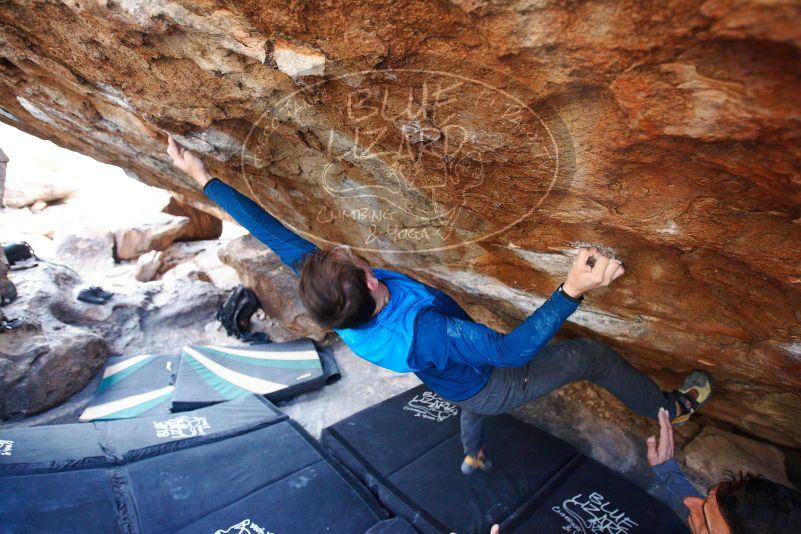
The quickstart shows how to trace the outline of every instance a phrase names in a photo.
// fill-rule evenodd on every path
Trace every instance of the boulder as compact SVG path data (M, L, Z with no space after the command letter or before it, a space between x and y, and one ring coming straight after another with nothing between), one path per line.
M0 248L0 298L6 294L6 288L9 282L8 277L9 267L7 259L4 252L2 248Z
M187 343L223 343L233 341L217 330L216 311L226 297L226 292L207 282L181 279L115 286L103 284L115 294L106 304L98 305L81 302L76 299L77 293L88 285L77 272L65 265L43 261L37 268L14 272L20 296L16 302L3 307L3 312L9 317L25 318L25 325L17 330L0 333L0 420L30 415L59 404L86 385L98 371L109 354L176 353Z
M216 240L203 240L205 241L176 242L166 249L162 257L161 266L156 277L166 280L189 276L193 278L212 282L215 286L228 291L240 283L239 278L235 270L221 261L217 252L222 245L222 241Z
M763 476L778 483L793 487L786 475L785 456L779 449L771 445L713 427L707 426L688 444L684 447L684 455L689 474L702 485L707 488L724 479L728 473L749 472Z
M160 251L166 249L190 224L190 219L186 217L175 216L167 214L160 214L151 220L139 224L118 229L114 232L115 250L115 259L120 260L132 260L147 252L155 250Z
M9 160L5 153L0 148L0 209L4 208L4 201L5 185L7 164Z
M82 388L100 368L109 354L109 347L101 336L79 328L66 326L49 332L38 324L30 325L0 335L0 419L28 416L60 403Z
M273 318L298 335L307 336L319 341L325 338L326 331L318 326L307 313L298 294L298 278L281 262L280 258L252 236L248 235L231 241L223 248L219 249L219 256L222 262L234 268L244 285L254 291L259 299L262 308L269 317Z
M151 251L144 254L137 259L136 269L134 273L135 279L141 282L148 282L154 279L162 265L162 260L164 253L161 251Z
M232 342L224 333L218 330L219 323L215 320L217 309L224 301L227 295L225 291L208 282L178 279L167 281L155 281L143 284L129 293L120 296L130 314L121 327L115 327L123 331L131 327L131 333L113 345L116 351L129 354L141 351L157 351L163 353L178 353L185 344L199 343Z
M5 190L3 198L3 202L6 207L21 209L22 208L35 206L37 211L41 211L47 204L66 200L73 196L75 192L73 189L56 184L31 181L22 181L14 180L5 184Z
M163 213L179 216L187 217L189 220L189 224L185 226L176 239L177 241L186 240L207 240L219 238L222 232L222 221L218 218L187 203L181 201L174 197L171 197L169 203L162 210Z
M34 214L37 214L41 212L48 207L48 203L45 201L41 200L37 200L36 202L29 207L30 211Z
M65 235L56 234L54 238L55 256L58 261L65 263L79 272L83 275L98 271L104 271L111 268L114 264L114 238L110 232L86 229L82 229L79 233L72 233Z
M63 265L41 263L38 267L16 273L15 278L20 297L2 310L8 317L24 319L25 325L15 330L0 333L0 419L27 416L58 404L82 388L100 368L111 350L102 336L86 328L65 323L57 318L56 308L66 301L72 301L74 291L81 282L80 275Z
M238 189L303 236L323 246L347 242L375 266L395 268L451 293L477 318L505 331L517 325L561 283L572 242L598 243L615 250L626 265L626 275L609 287L593 292L563 328L571 335L591 335L611 343L664 388L675 388L691 369L707 369L717 380L717 392L704 412L753 435L801 448L801 277L798 270L801 196L798 103L801 98L801 6L796 2L721 1L593 2L354 0L344 10L334 3L250 2L39 2L10 0L0 3L0 121L120 167L144 183L168 189L187 201L211 204L197 186L170 165L163 137L169 132L204 159L210 173Z
M195 281L200 281L212 283L210 276L195 263L190 261L179 264L164 273L160 279L166 281L179 279L183 279Z

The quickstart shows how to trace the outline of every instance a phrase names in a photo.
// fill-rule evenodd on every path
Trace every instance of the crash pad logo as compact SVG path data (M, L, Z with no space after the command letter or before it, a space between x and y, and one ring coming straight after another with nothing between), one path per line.
M14 441L8 440L0 440L0 456L11 456L13 447Z
M206 430L212 428L205 417L189 416L181 416L163 421L154 421L153 423L157 437L164 438L172 438L176 439L197 436L206 434Z
M444 400L431 391L426 391L412 399L402 409L414 412L414 416L434 421L441 422L453 416L458 415L458 410L457 406Z
M213 534L274 534L273 532L267 531L265 529L249 519L245 519L240 522L224 530L218 530Z
M304 228L291 228L305 237L335 245L330 239L347 240L354 250L402 253L446 250L498 236L531 216L547 201L549 208L568 190L576 161L568 130L547 102L533 93L534 82L523 85L499 72L461 60L456 64L445 58L419 57L415 64L437 65L437 69L413 68L385 68L295 80L296 90L274 102L251 129L242 147L242 175L251 197L289 202L263 188L279 176L292 184L291 194L301 190L316 205L304 218ZM449 72L441 67L453 64Z
M561 506L553 506L552 511L565 519L566 523L562 530L572 534L628 534L632 528L638 526L625 512L615 507L599 493L594 492L585 497L582 493L564 501Z

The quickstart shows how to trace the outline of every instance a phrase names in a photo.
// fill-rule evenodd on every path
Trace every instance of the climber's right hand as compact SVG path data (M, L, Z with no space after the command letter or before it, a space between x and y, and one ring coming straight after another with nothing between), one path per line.
M567 279L562 287L563 291L572 297L577 298L589 291L599 287L608 286L611 282L624 274L624 268L619 260L609 258L594 248L581 248L570 269ZM595 261L588 264L589 257L594 257Z
M190 151L180 145L169 135L167 153L172 159L173 165L188 175L199 185L201 190L212 177L206 171L203 161Z

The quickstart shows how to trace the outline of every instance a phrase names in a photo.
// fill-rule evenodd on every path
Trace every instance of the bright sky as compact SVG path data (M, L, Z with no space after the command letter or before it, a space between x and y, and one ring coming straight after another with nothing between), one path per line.
M43 140L16 129L4 123L0 123L0 146L10 159L7 172L7 183L30 181L50 183L58 183L81 190L91 188L121 196L130 193L138 196L152 194L154 200L158 197L169 198L167 194L155 195L158 190L137 182L126 175L120 168L99 162L87 156L59 147L52 142Z
M40 255L48 256L53 243L43 235L58 236L62 233L80 233L84 228L108 230L124 224L152 220L168 202L170 195L167 191L145 185L128 176L118 167L99 162L87 156L59 147L53 143L30 135L0 122L0 146L9 159L6 180L6 188L23 188L26 182L58 184L77 191L67 205L49 207L40 214L34 215L28 210L0 210L0 242L28 240ZM240 228L227 222L225 236L242 235Z

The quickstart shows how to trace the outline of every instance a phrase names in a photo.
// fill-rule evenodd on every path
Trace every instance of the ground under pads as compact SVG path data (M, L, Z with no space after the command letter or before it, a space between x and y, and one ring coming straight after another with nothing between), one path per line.
M392 513L405 518L423 533L488 534L492 523L501 523L501 533L588 533L621 534L641 532L651 534L685 533L687 529L670 509L633 484L598 463L579 454L567 443L509 416L492 417L487 424L487 449L493 462L492 471L465 476L460 471L462 452L459 436L459 409L420 386L360 412L323 430L323 444L376 493L384 506Z
M362 533L387 516L369 492L334 462L317 442L265 400L253 395L192 412L86 424L60 425L3 430L0 437L0 533L44 532L163 533L192 532L249 534L276 533Z

